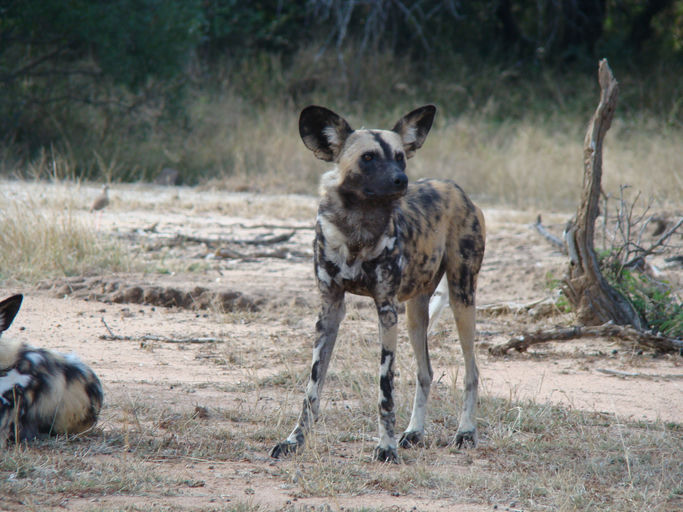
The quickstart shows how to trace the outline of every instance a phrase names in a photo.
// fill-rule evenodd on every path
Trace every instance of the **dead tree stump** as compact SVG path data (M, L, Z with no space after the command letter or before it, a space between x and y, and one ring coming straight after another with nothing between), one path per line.
M599 62L599 82L601 89L600 101L589 124L584 143L584 169L582 198L576 215L566 230L565 237L570 257L568 275L564 282L564 291L576 312L578 321L585 325L599 325L611 321L619 325L631 325L640 330L643 326L640 316L627 299L611 286L607 282L602 275L594 249L594 224L599 212L599 201L601 189L603 139L610 126L615 111L618 94L618 85L605 58Z

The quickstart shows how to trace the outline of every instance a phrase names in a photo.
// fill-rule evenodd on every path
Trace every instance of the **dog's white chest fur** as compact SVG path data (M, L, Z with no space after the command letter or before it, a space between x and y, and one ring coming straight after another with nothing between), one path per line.
M341 270L332 278L322 266L318 267L317 277L322 282L329 286L333 280L339 284L345 280L355 281L360 277L363 263L375 259L386 249L392 250L396 242L396 237L390 237L386 235L382 235L375 245L361 247L357 251L352 251L349 246L349 240L337 227L334 223L322 215L318 215L317 220L325 239L324 258L337 266Z

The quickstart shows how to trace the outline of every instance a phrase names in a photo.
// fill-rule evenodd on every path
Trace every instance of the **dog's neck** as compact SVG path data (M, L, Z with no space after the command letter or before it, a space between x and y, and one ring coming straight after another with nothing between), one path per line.
M343 258L349 263L358 259L367 260L378 256L381 252L394 238L394 228L392 220L392 214L396 205L396 201L388 201L380 203L359 200L352 196L341 194L338 189L329 189L323 194L318 211L318 222L331 249L338 251Z

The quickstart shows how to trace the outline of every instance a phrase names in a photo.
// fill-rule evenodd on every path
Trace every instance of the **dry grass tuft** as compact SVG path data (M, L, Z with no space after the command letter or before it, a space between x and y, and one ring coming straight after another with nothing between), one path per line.
M454 179L470 194L487 204L504 205L525 209L545 208L554 211L574 210L580 196L583 171L582 155L583 135L581 122L564 119L548 120L544 122L525 120L495 125L474 118L462 117L455 120L446 120L436 126L418 156L408 166L413 177L438 177ZM638 131L633 124L622 121L616 123L605 144L604 187L607 193L618 194L619 184L627 184L662 203L676 203L683 193L683 186L676 162L680 133L674 131L661 133Z
M108 241L99 240L91 226L76 216L68 201L62 208L42 209L40 204L47 199L11 199L0 196L1 207L0 212L0 281L11 279L18 281L33 282L46 277L84 275L104 269L108 271L126 270L130 264L125 250L121 245Z

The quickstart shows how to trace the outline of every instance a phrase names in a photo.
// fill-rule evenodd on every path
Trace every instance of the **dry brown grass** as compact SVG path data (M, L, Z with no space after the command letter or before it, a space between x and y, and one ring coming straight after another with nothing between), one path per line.
M165 252L132 251L124 242L127 232L149 227L136 224L127 225L123 218L128 211L156 212L161 222L168 214L193 215L210 224L212 213L246 220L246 224L279 223L285 225L310 226L315 216L316 200L309 196L283 195L226 194L224 190L208 184L202 188L201 201L197 201L197 194L184 188L161 189L145 184L114 184L109 191L111 202L104 213L90 213L88 209L99 192L99 185L65 181L49 182L37 181L22 183L3 180L0 195L0 282L9 281L32 283L47 278L114 272L138 271L168 273L203 270L210 264L205 261L188 263ZM102 215L111 215L109 222L114 224L118 237L112 237L103 226Z
M584 124L583 117L568 118L531 119L495 124L478 115L441 112L424 147L408 165L411 178L434 177L454 179L474 197L489 203L519 208L572 209L578 200L581 188ZM222 162L212 183L228 189L274 192L316 193L318 177L330 166L315 159L300 141L296 124L298 113L272 108L246 113L238 109L239 101L228 97L201 110L198 114L211 121L206 132L185 141L186 158L194 164L216 160ZM659 125L655 120L617 120L606 141L604 186L606 191L616 193L620 184L627 184L664 203L675 203L683 194L683 185L678 168L680 130ZM355 127L368 126L371 121L339 110Z
M127 254L120 244L98 238L93 224L74 214L74 200L72 195L59 190L52 198L44 196L17 198L0 193L0 281L12 280L34 282L44 277L83 275L104 269L111 271L128 269L131 265Z

